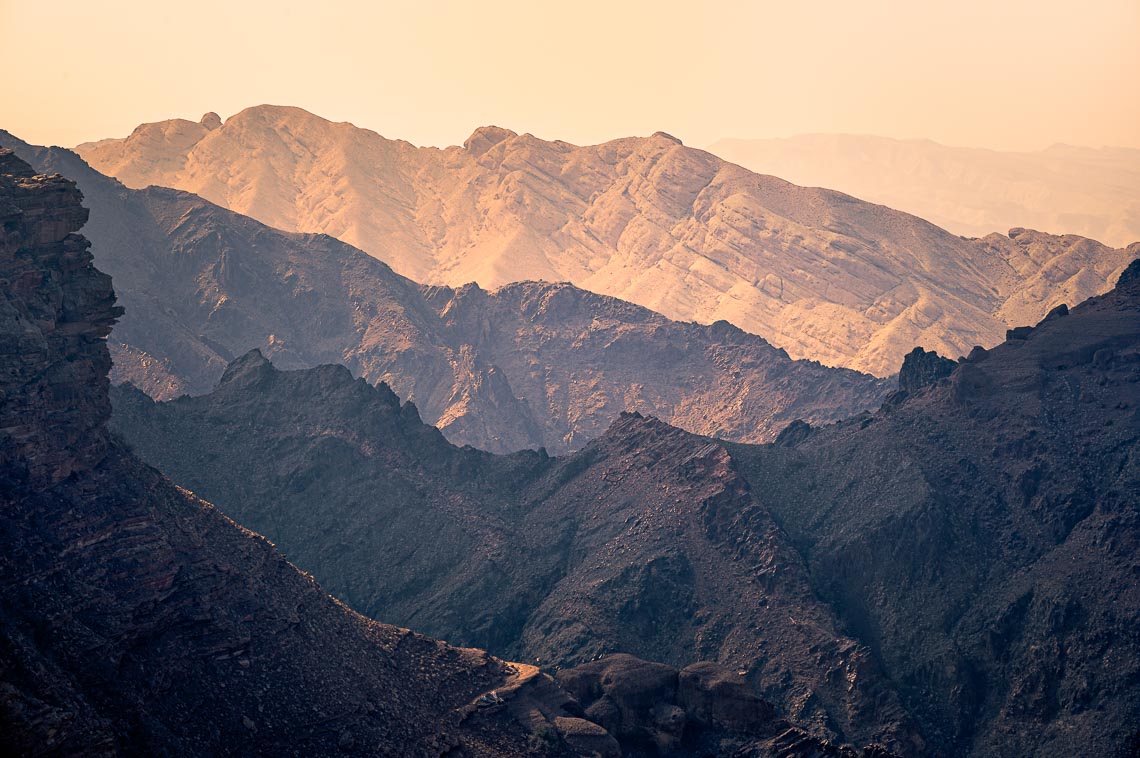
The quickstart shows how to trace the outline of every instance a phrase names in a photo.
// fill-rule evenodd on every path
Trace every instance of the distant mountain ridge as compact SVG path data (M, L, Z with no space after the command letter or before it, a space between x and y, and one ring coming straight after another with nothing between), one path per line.
M1032 268L1011 268L1004 245L983 246L950 234L921 219L829 190L807 188L749 171L662 133L585 147L542 140L498 127L479 128L460 148L418 148L345 123L335 124L296 108L257 105L210 126L182 120L140 125L129 138L85 144L77 149L93 166L137 188L152 184L180 188L284 230L328 233L363 249L419 282L457 286L473 281L489 288L520 280L569 281L585 289L641 304L672 318L709 323L724 319L799 356L889 377L916 343L955 357L978 345L993 346L1013 323L1002 316L1007 300L1020 295L1030 324L1061 301L1053 288L1066 289L1065 299L1080 300L1103 291L1140 249L1115 250L1066 242ZM1031 302L1023 293L1043 293Z
M1121 247L1140 241L1140 149L1103 147L1099 149L1058 144L1040 151L1020 152L946 146L929 140L905 140L867 135L810 134L781 139L722 139L709 146L710 152L757 172L774 174L801 185L829 187L915 214L958 234L980 237L1014 228L1028 227L1055 234L1073 234Z
M423 287L392 272L385 264L327 236L283 233L182 191L166 189L131 190L95 171L68 150L32 148L0 133L0 144L9 143L45 172L58 171L77 180L93 213L87 228L98 266L112 275L126 314L111 338L115 382L128 379L158 399L211 390L229 361L255 347L287 369L339 362L372 381L385 380L453 441L500 452L545 446L552 454L578 448L603 431L622 410L637 410L658 415L692 431L743 441L766 441L797 417L821 424L879 405L893 383L848 370L791 360L785 352L724 322L708 326L673 322L644 308L561 284L515 283L491 292L475 287Z

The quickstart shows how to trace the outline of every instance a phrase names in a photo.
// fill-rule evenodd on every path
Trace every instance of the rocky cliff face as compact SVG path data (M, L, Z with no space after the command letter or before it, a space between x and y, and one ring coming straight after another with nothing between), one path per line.
M115 424L147 460L242 515L359 608L550 667L570 667L619 651L681 667L698 658L726 664L815 736L884 744L901 753L927 755L1069 753L1117 754L1135 739L1137 644L1137 453L1140 434L1140 277L1129 268L1114 292L1053 315L991 351L977 350L954 366L929 354L911 389L879 410L821 430L799 425L775 446L730 445L691 435L639 414L625 414L608 432L574 455L555 459L531 452L505 457L451 447L385 388L372 388L337 368L282 373L256 354L240 360L214 394L157 404L126 388L116 392Z
M372 381L385 381L455 442L500 452L545 446L552 454L578 448L601 433L623 409L651 413L692 431L742 441L767 441L794 418L823 424L876 406L891 388L887 381L789 358L784 351L725 323L703 326L673 322L643 308L564 285L521 283L490 292L474 286L421 288L374 259L329 237L284 234L176 190L133 191L96 173L68 151L18 147L44 170L57 170L77 178L95 215L86 231L95 242L96 263L113 275L126 315L111 337L115 381L127 379L159 399L211 390L229 361L256 347L284 369L339 362Z
M110 415L107 374L110 364L104 341L121 309L116 307L109 277L93 270L87 241L74 233L88 218L74 183L59 177L36 177L31 168L9 151L0 149L0 269L4 281L0 294L0 337L4 363L0 378L0 466L23 468L31 486L44 487L93 468L107 452L105 425Z
M266 540L245 530L129 455L107 433L107 334L118 313L108 277L93 268L86 239L75 234L88 216L72 181L37 174L7 150L0 150L0 298L0 506L5 520L0 541L0 750L11 755L120 755L124 754L305 755L351 753L436 756L453 749L484 756L534 754L527 741L542 727L554 735L550 755L582 755L560 737L586 723L561 709L570 699L543 693L556 687L531 667L512 666L476 650L460 649L362 618L327 596L313 580L286 562ZM512 709L471 719L472 703L494 688L502 689Z
M920 219L829 190L802 187L752 172L662 134L581 147L492 127L477 130L462 147L420 149L344 123L334 124L295 108L260 106L240 112L214 130L179 121L142 125L130 137L77 148L92 165L136 188L152 184L180 188L284 230L328 233L379 257L400 273L425 283L457 286L473 281L490 288L521 280L569 281L583 288L643 305L678 320L728 321L787 350L790 355L889 376L916 343L953 357L1000 342L1007 327L1034 322L1055 305L1054 288L1069 287L1062 297L1072 303L1103 291L1140 249L1102 251L1096 263L1070 261L1057 268L1049 258L1024 271L1012 266L1006 250L957 237ZM1019 303L1017 315L1004 312L1011 298ZM1053 278L1070 265L1074 270L1066 280Z

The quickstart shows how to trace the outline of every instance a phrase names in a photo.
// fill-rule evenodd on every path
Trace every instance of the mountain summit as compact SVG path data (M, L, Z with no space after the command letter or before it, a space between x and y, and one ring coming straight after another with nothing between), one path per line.
M127 138L80 145L76 150L96 168L135 188L154 184L183 189L283 230L328 233L365 250L418 282L456 286L473 281L487 288L522 280L570 281L585 289L626 299L680 320L727 320L798 356L889 376L916 343L952 357L999 343L1006 328L1036 321L1053 306L1101 293L1140 249L1111 250L1064 237L1045 258L1022 270L1009 264L1021 250L1015 243L985 245L955 236L918 218L826 189L801 187L744 169L661 133L586 146L546 141L498 127L478 128L462 147L419 148L346 123L333 123L297 108L264 105L246 109L212 130L200 123L178 120L142 125ZM1011 322L1003 309L1012 296L1034 291L1020 322Z

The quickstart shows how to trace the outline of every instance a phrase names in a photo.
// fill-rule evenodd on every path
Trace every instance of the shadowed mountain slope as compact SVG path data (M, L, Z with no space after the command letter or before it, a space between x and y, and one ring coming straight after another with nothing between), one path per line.
M1103 291L1140 249L1098 249L1094 257L1066 249L1026 271L1011 266L1003 247L989 247L952 235L922 219L830 190L803 187L752 172L661 133L581 147L492 127L477 129L462 147L418 148L345 123L332 123L297 108L266 106L248 108L212 128L183 120L140 125L130 137L80 146L77 150L97 168L139 188L152 184L183 189L283 230L329 233L386 261L398 272L424 283L457 286L472 281L491 288L519 280L569 281L585 289L644 305L673 318L708 323L725 319L786 349L790 355L890 376L915 343L952 356L998 343L1010 322L1001 313L1006 302L1043 280L1048 286L1025 315L1034 322L1061 301L1052 288L1065 284L1072 303Z
M803 417L814 423L832 421L878 405L892 385L862 374L792 359L763 340L724 323L707 326L674 322L643 308L561 284L520 283L490 293L477 287L422 287L393 273L385 264L327 236L282 233L181 191L155 188L135 192L99 174L68 151L15 144L42 171L58 171L77 180L93 213L85 232L93 241L97 264L111 275L126 313L111 339L115 381L129 380L159 399L212 389L229 361L255 347L285 369L340 362L371 381L385 380L455 442L501 452L544 446L553 453L577 448L602 432L623 409L652 413L694 432L751 442L769 441L788 422Z
M367 614L544 666L572 665L622 651L682 667L695 660L714 660L740 670L794 720L844 740L899 744L905 716L884 690L864 649L840 634L833 616L811 595L801 562L717 445L639 414L625 414L604 435L566 459L526 450L506 457L453 446L383 385L373 387L335 366L282 373L255 351L232 363L214 393L157 403L128 385L114 388L114 426L144 458L272 539L297 564L316 573L334 593ZM854 684L827 678L836 669L858 676Z
M235 362L213 394L157 404L128 386L115 390L115 425L149 461L240 515L356 606L444 636L557 668L617 651L678 665L700 657L738 668L785 712L820 735L884 743L902 753L927 755L1069 753L1118 754L1133 740L1140 692L1137 686L1137 439L1140 429L1140 264L1132 264L1111 293L1050 315L1039 327L1015 329L1004 344L956 364L916 349L902 370L905 388L878 411L820 430L796 423L768 447L721 443L630 413L578 453L554 460L530 451L505 457L451 447L384 386L373 388L335 367L282 373L256 353Z
M1013 330L1008 341L991 351L977 351L951 370L932 370L920 350L907 361L926 362L926 371L903 369L910 389L875 414L800 437L794 448L729 446L733 456L805 557L816 591L841 613L852 635L870 646L931 740L957 754L995 755L1066 754L1125 755L1140 737L1140 437L1140 263L1130 265L1114 291L1072 309L1058 309L1036 327Z

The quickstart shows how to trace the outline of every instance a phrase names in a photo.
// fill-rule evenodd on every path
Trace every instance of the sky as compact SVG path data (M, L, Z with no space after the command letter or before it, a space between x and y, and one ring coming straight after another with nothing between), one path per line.
M218 112L223 118L256 104L293 105L420 145L459 145L477 126L491 124L583 145L663 130L699 148L725 137L783 137L803 133L836 132L932 139L946 144L1032 151L1056 143L1140 147L1140 0L830 0L693 2L600 0L454 1L212 0L172 3L152 0L0 0L0 69L6 73L0 105L0 127L31 143L68 145L127 134L139 123Z

